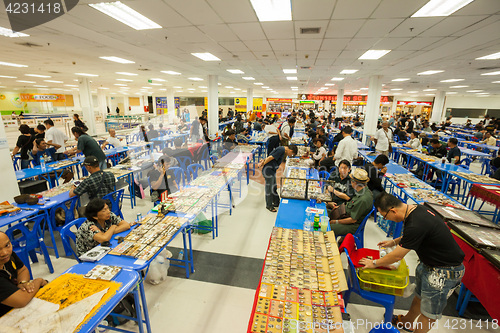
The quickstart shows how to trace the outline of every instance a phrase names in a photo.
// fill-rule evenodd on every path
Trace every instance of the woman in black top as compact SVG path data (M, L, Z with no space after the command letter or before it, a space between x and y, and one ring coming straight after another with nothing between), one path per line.
M29 126L24 124L19 127L21 134L18 138L16 145L12 153L13 158L20 150L21 156L21 169L29 168L30 160L30 153L33 148L34 137L31 133L31 130Z
M152 201L160 200L162 192L166 192L169 194L176 192L178 189L178 185L175 180L175 176L173 171L169 169L171 165L171 158L167 156L162 156L157 162L153 170L148 173L148 177L151 185L152 195Z
M73 116L74 120L74 124L75 126L81 128L85 133L88 129L87 127L81 119L80 119L78 114L74 114Z

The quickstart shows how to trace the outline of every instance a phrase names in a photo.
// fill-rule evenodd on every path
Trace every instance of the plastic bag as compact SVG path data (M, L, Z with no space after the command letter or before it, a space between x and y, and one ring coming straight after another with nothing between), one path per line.
M153 285L158 285L166 279L168 275L168 271L170 264L169 258L173 257L171 252L165 249L151 262L146 280L149 283Z

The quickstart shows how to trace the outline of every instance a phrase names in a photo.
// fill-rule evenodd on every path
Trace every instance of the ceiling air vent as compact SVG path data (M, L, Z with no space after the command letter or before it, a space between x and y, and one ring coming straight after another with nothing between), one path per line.
M299 80L300 83L306 83L309 81L305 80Z
M54 71L48 71L49 73L54 74L59 74L62 72Z
M301 66L300 69L307 70L311 69L311 67L309 66Z
M410 81L411 84L417 84L421 82L415 81Z
M321 29L320 27L316 27L314 28L300 28L300 33L303 34L319 34Z
M15 43L18 45L28 47L42 47L42 45L32 43L28 42L24 42L26 43Z
M489 66L491 67L486 67L478 68L478 70L496 70L500 69L500 67L496 66Z
M150 71L150 69L144 68L139 68L136 70L143 71Z

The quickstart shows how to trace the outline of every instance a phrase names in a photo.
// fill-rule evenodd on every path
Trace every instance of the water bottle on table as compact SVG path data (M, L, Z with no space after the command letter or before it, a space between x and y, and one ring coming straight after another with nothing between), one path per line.
M44 156L43 155L39 157L41 158L39 159L40 161L41 170L44 171L46 170L46 165Z

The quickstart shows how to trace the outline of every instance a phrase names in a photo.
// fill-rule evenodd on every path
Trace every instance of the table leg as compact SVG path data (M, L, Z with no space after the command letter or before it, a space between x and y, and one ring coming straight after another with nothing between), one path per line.
M52 243L56 258L60 258L59 257L57 246L55 240L52 224L49 219L50 217L49 211L45 209L44 213L46 221L45 221L48 226ZM44 233L42 229L42 231L42 236ZM45 229L45 228L46 227L42 228Z
M185 257L183 258L184 266L184 267L186 271L186 278L189 278L190 274L189 256L188 250L186 244L186 228L183 228L182 232L183 238L183 244L184 252L183 252Z
M140 292L143 308L144 316L144 320L146 324L147 331L148 333L152 333L147 304L146 298L143 281L144 281L144 277L140 282L139 284ZM142 326L142 322L139 329L141 333L142 332L143 332Z
M215 239L215 219L214 215L217 203L217 195L218 197L217 193L212 200L211 203L211 212L212 214L211 218L212 224L212 238Z
M194 262L192 244L192 240L191 233L193 229L191 227L188 232L189 250L189 261L190 265L191 273L194 273Z
M132 292L132 293L134 297L134 302L136 311L136 315L139 332L142 333L144 332L143 321L144 323L143 317L141 311L141 298L138 291L137 287L136 286ZM142 282L139 283L142 284Z

